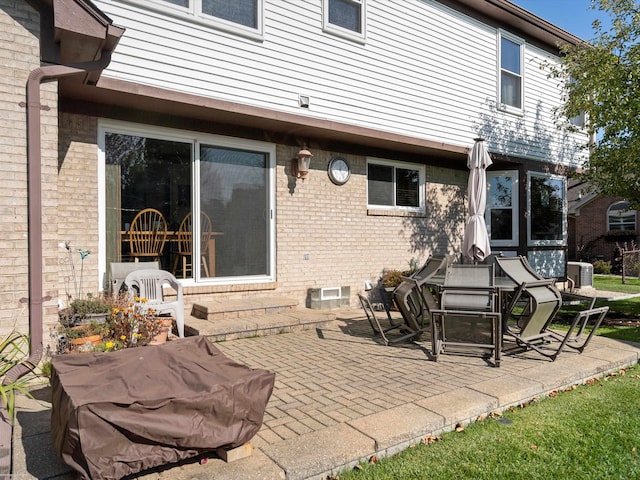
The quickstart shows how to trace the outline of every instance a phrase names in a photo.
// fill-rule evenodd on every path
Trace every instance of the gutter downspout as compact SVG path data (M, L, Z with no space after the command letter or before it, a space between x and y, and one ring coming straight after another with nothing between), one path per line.
M99 60L71 65L51 65L37 68L30 72L27 82L27 170L28 213L29 303L29 358L10 369L5 376L2 384L9 384L33 371L41 359L43 351L43 303L51 298L43 296L43 257L42 234L42 190L41 167L41 132L40 101L41 85L44 81L57 79L72 75L105 69L111 61L111 52L104 52ZM0 396L0 475L11 470L13 418L9 418L6 405ZM28 299L20 299L24 303Z

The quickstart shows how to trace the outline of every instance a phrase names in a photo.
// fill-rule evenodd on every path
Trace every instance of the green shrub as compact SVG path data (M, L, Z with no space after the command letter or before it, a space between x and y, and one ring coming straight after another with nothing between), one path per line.
M406 273L397 269L393 269L387 270L385 269L382 276L380 280L380 284L385 288L391 288L395 287L399 285L401 281L401 277Z
M73 313L81 317L88 314L97 314L108 313L112 310L110 304L101 297L95 297L89 296L85 299L76 299L70 305L73 311Z
M603 274L607 275L611 273L611 269L612 267L610 263L606 261L600 260L598 260L593 263L594 274Z

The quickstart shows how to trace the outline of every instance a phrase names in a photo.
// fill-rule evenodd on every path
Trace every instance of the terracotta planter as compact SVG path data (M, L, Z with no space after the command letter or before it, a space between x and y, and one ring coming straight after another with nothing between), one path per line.
M103 339L103 335L97 334L96 335L92 335L84 337L75 338L71 340L71 344L76 347L79 347L88 343L92 345L97 345L101 343Z
M173 318L162 319L162 327L160 333L153 338L149 343L149 345L158 345L166 343L170 329L172 328Z

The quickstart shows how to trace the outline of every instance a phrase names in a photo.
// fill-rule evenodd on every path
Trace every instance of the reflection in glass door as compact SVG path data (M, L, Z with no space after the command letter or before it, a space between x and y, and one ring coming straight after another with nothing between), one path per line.
M203 239L201 248L209 250L213 247L216 253L215 276L233 277L269 274L269 210L268 154L260 151L234 149L202 144L200 148L199 188L200 212L207 215L211 220L211 233L201 232ZM210 234L211 241L205 242ZM206 271L201 273L204 277Z
M176 233L184 217L191 212L191 172L193 144L189 143L117 133L105 133L105 183L106 203L105 207L106 235L106 257L107 265L112 262L145 261L159 261L161 269L173 271L178 254ZM153 210L154 216L141 216L141 212Z
M231 138L155 129L143 132L130 125L126 129L119 126L105 127L103 140L105 164L104 209L105 229L104 248L107 271L111 262L159 260L161 269L171 271L177 278L198 280L245 281L249 276L254 281L272 280L274 267L272 203L274 199L272 169L275 152L272 144ZM133 238L153 239L158 252L147 256L141 255ZM139 222L135 221L138 213L153 210L153 216Z

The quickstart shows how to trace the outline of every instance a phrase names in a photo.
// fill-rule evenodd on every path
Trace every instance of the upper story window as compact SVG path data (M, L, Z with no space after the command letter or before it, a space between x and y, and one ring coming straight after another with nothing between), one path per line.
M566 245L567 232L566 211L566 178L561 176L530 172L528 190L528 245L547 245L562 246Z
M485 218L492 246L511 246L518 245L519 218L518 211L518 171L489 171L487 175L487 200Z
M323 0L323 30L345 38L362 42L365 40L365 16L366 0Z
M133 0L127 0L148 7L182 16L187 16L192 19L213 25L221 29L234 33L238 33L257 38L262 38L263 32L263 0Z
M584 128L586 124L585 116L585 112L583 111L577 115L569 119L569 123L574 126L580 128Z
M625 201L620 201L612 204L609 208L607 214L608 231L614 230L631 231L636 231L636 210L629 209L629 203Z
M202 0L202 13L251 28L256 29L258 26L258 0L234 0L232 3L227 0Z
M580 113L568 119L570 125L577 127L581 129L584 129L586 125L586 115L585 111L580 111ZM570 86L574 85L577 81L571 77L568 82Z
M395 162L376 159L369 159L367 166L367 185L368 207L372 208L406 210L424 212L424 207L425 166L421 165L408 164L403 162Z
M521 112L523 105L523 71L524 41L505 32L499 32L499 68L498 85L499 105L503 110Z

